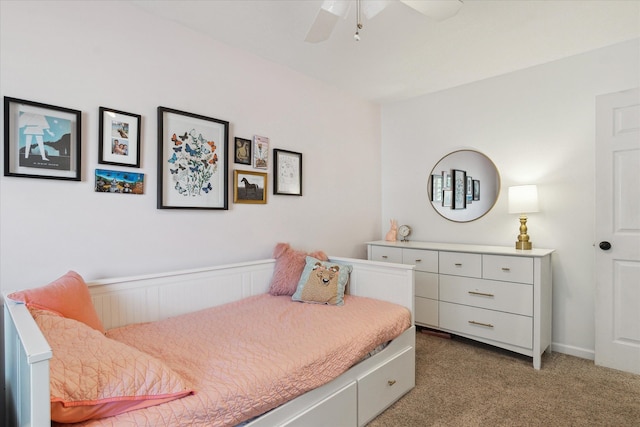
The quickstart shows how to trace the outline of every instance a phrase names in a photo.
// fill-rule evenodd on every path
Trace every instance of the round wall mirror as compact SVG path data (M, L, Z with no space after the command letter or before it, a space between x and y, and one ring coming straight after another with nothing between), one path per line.
M428 180L428 193L432 206L440 215L449 220L459 222L468 222L479 218L489 212L496 202L500 191L500 176L494 163L486 156L478 151L470 150L459 150L445 156L433 167Z

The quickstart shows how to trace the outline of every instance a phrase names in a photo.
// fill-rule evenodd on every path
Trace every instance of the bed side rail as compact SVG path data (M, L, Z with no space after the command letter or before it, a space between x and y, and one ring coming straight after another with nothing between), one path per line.
M33 318L24 304L13 302L4 298L4 305L5 387L6 426L50 426L49 361L53 355L50 347Z

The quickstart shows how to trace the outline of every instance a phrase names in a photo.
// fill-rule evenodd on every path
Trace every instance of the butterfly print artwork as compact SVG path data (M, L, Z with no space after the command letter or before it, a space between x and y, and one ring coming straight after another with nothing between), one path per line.
M175 183L174 189L179 194L185 197L195 197L207 195L213 190L212 178L218 169L217 162L218 158L216 142L204 137L194 129L188 129L173 133L171 140L172 156L166 161L172 165L169 169L171 178Z

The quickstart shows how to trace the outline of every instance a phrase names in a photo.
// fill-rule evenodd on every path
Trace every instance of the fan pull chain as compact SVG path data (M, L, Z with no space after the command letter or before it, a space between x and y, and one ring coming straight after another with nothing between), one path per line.
M361 0L356 0L357 23L357 28L354 37L355 41L360 41L360 37L359 32L362 28L363 27L361 21L361 12L360 14L361 8Z

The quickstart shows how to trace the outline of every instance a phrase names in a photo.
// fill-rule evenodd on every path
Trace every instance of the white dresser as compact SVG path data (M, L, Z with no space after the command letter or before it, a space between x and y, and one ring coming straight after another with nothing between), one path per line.
M532 357L534 368L540 369L542 352L551 350L552 292L551 249L518 250L508 247L422 242L413 241L401 242L374 241L367 243L369 260L415 265L415 324L440 330L469 338Z

